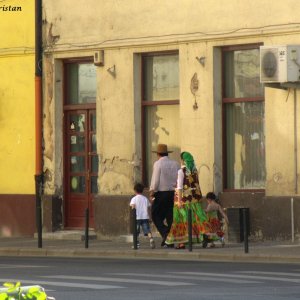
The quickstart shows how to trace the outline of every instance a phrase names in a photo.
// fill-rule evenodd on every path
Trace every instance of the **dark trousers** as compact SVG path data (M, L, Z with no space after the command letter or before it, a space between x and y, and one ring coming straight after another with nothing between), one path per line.
M152 213L152 219L156 227L163 239L165 239L169 232L173 221L173 217L174 197L174 191L159 191L161 192L156 192L154 195L155 199L152 205L151 211ZM166 219L166 225L164 222Z

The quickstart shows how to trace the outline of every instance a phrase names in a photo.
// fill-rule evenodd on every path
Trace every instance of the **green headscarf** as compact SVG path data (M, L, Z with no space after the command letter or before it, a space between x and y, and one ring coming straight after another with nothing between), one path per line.
M182 158L187 169L191 174L195 169L196 169L193 157L189 152L183 152L182 154Z

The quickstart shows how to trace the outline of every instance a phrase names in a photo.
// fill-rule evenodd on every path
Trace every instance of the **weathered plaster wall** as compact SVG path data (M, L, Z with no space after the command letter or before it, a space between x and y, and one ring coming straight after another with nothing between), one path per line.
M180 56L180 121L182 150L187 150L193 153L200 172L200 177L203 193L213 189L221 190L220 179L216 187L214 177L219 175L221 171L220 161L216 165L215 152L221 145L213 134L221 131L214 126L219 126L221 115L214 114L216 108L213 75L213 68L221 62L214 60L214 47L236 44L256 43L275 44L297 43L298 21L297 16L293 13L300 5L297 1L288 1L284 6L270 1L255 1L247 4L232 0L218 6L208 1L170 1L158 2L154 0L143 2L134 0L128 1L90 1L88 6L82 0L74 7L72 0L59 0L55 4L51 1L44 1L44 15L47 38L46 51L71 54L75 49L84 48L96 49L103 48L105 52L105 66L98 68L99 95L97 100L98 124L98 146L100 157L100 174L99 178L100 194L126 194L131 192L132 183L136 177L135 173L140 172L139 133L135 126L139 113L135 104L139 97L135 94L134 73L135 65L133 60L136 53L179 49ZM293 121L282 123L280 117L282 113L290 115L292 101L282 101L286 92L266 91L267 175L267 194L281 193L290 194L293 189L293 162L291 155L280 161L273 158L286 153L292 154L293 148L290 132ZM192 109L195 99L190 90L190 80L195 72L199 80L199 90L196 94L198 110ZM287 140L282 147L273 148L274 141L280 130ZM205 67L201 66L194 57L206 56ZM115 64L116 72L114 76L106 70ZM275 120L281 129L272 134L276 128L271 125ZM61 6L73 14L62 14ZM272 106L271 102L279 102L279 106ZM45 121L52 119L50 111ZM46 128L46 133L51 136L51 130ZM274 96L279 98L273 101Z
M295 167L299 175L300 166L299 162L300 148L300 140L299 135L300 125L299 120L300 114L299 99L299 87L296 91L296 116L294 113L294 89L284 90L269 88L265 88L265 125L266 147L266 168L267 172L266 191L266 196L279 196L294 195L299 193L300 183L295 174ZM294 35L278 36L264 39L265 44L271 43L276 45L295 44L300 44L300 36L296 34ZM295 148L294 135L296 132L296 143L297 153L295 156ZM293 124L296 120L296 125Z
M98 116L97 123L100 130L98 134L98 151L100 155L100 173L99 184L101 194L117 194L130 193L132 189L133 173L134 147L134 119L133 74L133 56L131 52L127 50L114 50L105 52L105 67L100 67L98 72L100 79L99 96L97 106ZM116 70L115 74L108 73L106 69L114 65L116 66Z
M266 146L267 180L267 195L290 195L294 193L294 122L294 108L293 91L290 92L283 90L270 89L266 89Z
M59 174L59 170L55 170L55 164L54 158L55 152L55 117L56 115L54 103L54 90L55 86L54 81L54 66L53 59L52 55L46 55L44 58L44 62L43 67L44 71L43 98L43 127L44 149L44 190L46 194L52 194L55 190L55 171ZM61 145L60 152L62 149L62 140L60 144Z
M52 35L59 35L58 45L63 48L68 49L80 44L92 45L101 47L109 45L119 46L129 42L129 38L131 44L152 41L161 42L162 40L177 41L184 38L195 40L200 37L205 38L221 38L225 35L230 34L236 36L240 34L244 36L252 32L264 33L282 29L285 25L289 28L297 26L299 18L294 12L300 9L300 3L295 0L287 0L284 5L270 0L245 2L237 0L220 0L217 5L213 1L197 0L185 0L163 1L151 0L147 1L131 0L90 0L88 4L83 0L78 0L75 7L73 0L58 0L54 1L43 1L45 15L47 22L53 24Z

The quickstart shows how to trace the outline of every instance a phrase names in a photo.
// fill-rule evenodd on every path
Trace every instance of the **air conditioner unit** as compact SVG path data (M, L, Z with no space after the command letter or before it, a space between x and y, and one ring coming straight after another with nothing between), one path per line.
M285 45L281 46L260 46L260 81L263 83L276 83L295 82L300 81L300 45Z
M104 66L104 50L98 50L100 51L95 51L94 54L94 64L98 66Z

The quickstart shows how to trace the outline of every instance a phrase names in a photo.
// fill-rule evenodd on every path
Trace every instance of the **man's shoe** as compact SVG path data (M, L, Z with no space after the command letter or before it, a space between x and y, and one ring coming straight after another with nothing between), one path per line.
M174 248L174 244L167 244L165 243L163 247L164 248Z
M167 236L168 235L164 236L161 243L161 247L164 247Z

